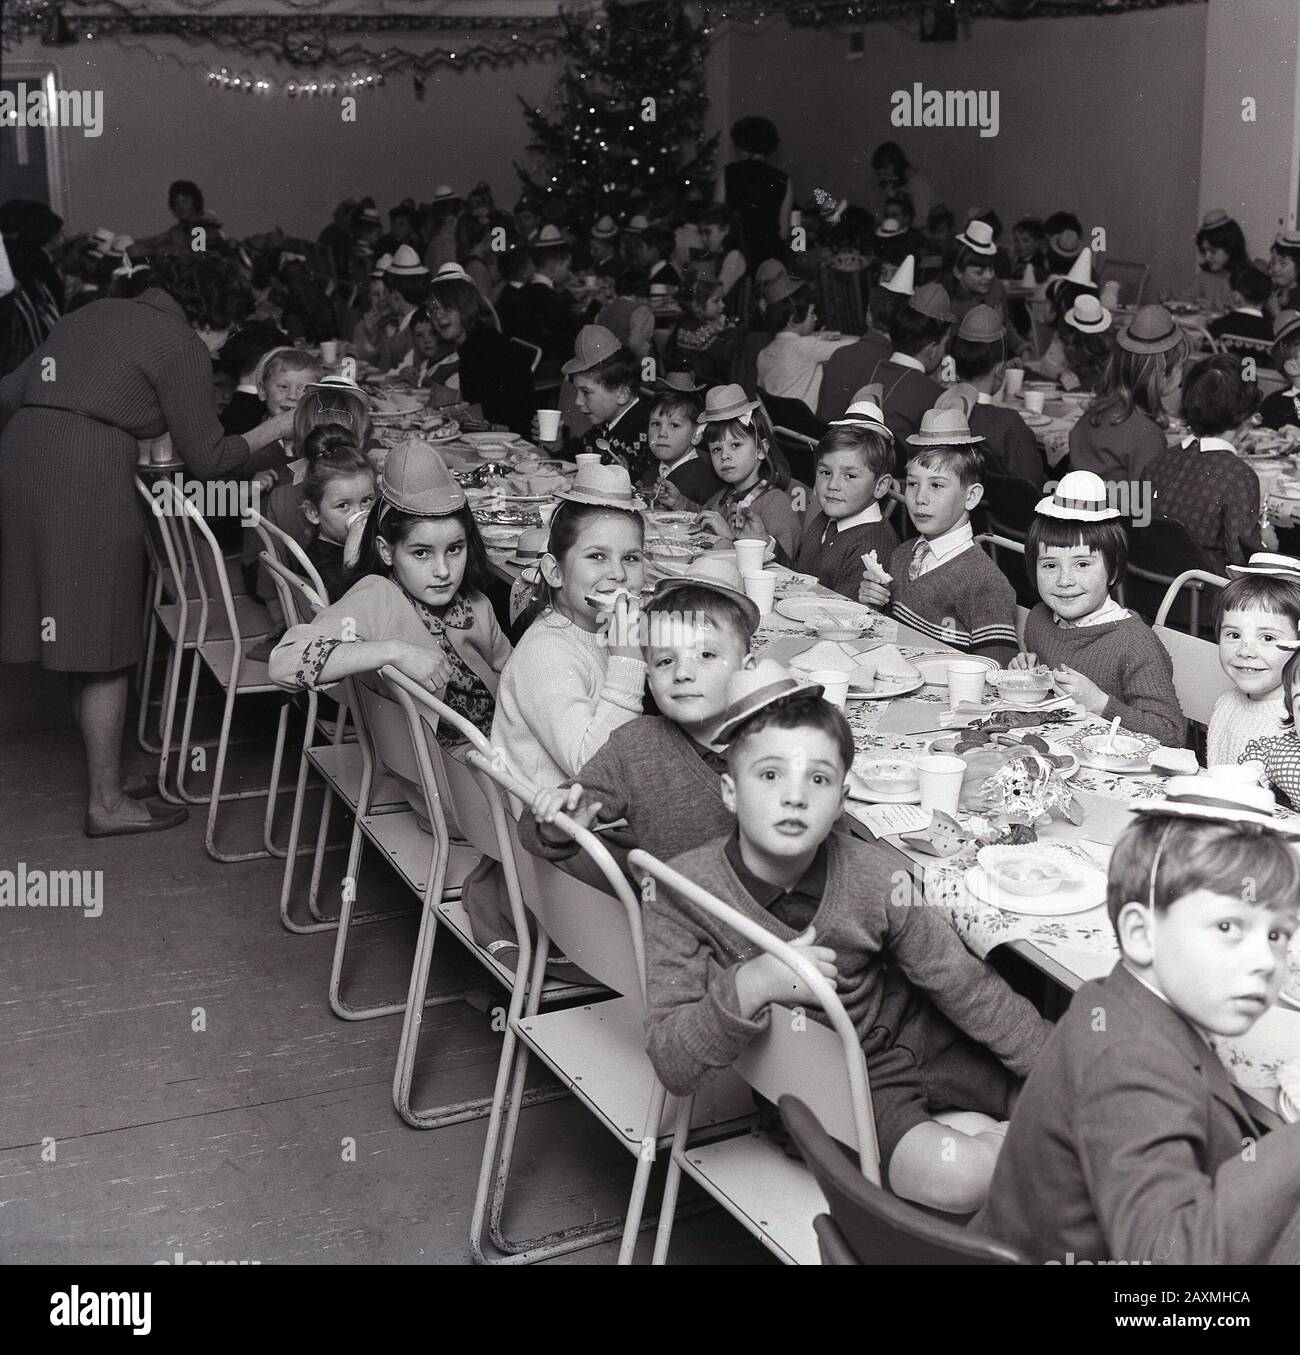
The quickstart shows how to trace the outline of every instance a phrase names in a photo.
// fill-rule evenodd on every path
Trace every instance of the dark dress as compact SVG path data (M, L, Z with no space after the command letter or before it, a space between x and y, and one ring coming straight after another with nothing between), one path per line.
M468 334L459 350L460 392L463 400L481 405L484 416L490 423L503 425L522 436L528 435L537 406L529 351L492 329L482 328Z
M727 164L724 171L725 199L727 207L739 217L745 256L751 270L766 259L784 257L780 230L780 212L789 184L787 175L764 160L748 159Z
M171 296L153 288L134 300L105 299L91 304L62 319L35 353L0 383L0 661L39 663L56 671L111 672L133 665L141 655L144 587L144 508L134 487L138 440L170 433L175 450L195 479L242 471L250 452L244 437L224 436L211 397L211 365L208 350Z

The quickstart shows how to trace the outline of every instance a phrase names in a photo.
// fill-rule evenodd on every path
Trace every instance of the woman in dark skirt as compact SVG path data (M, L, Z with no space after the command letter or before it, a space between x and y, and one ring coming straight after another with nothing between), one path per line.
M124 786L120 759L130 670L141 658L144 584L144 520L134 481L138 441L167 434L191 478L241 477L252 452L291 431L292 413L283 414L240 436L224 436L212 400L210 356L246 308L247 293L230 263L197 254L158 261L149 289L133 299L96 300L61 320L38 350L0 383L0 661L31 662L72 675L74 708L85 746L89 786L86 833L101 836L158 830L184 821L185 811L151 799L152 783Z

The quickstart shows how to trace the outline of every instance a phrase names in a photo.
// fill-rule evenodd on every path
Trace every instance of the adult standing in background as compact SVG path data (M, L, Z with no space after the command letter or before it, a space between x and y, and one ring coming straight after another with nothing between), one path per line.
M732 143L740 158L728 164L717 186L716 201L726 206L739 223L742 248L750 272L768 258L784 258L784 243L789 237L793 192L792 182L787 174L770 163L779 146L779 136L775 125L765 117L750 116L739 119L731 128Z
M888 140L876 147L870 163L878 186L881 205L892 196L903 193L910 199L913 209L913 221L927 223L930 209L939 200L933 183L923 170L911 164L899 144Z
M211 249L215 241L222 239L221 222L205 209L203 195L196 182L179 179L171 184L168 191L168 205L176 220L174 225L159 235L136 241L136 249L141 255L184 254L195 252L193 232L196 228L203 228L207 236L204 248Z
M199 479L244 472L252 453L292 431L292 412L267 420L244 435L224 436L213 405L211 357L248 308L249 294L233 265L208 254L158 259L148 289L133 298L100 300L65 317L20 367L0 382L0 662L31 663L72 675L74 711L84 743L88 774L87 835L94 837L156 831L184 822L186 810L148 799L156 786L124 783L120 761L130 674L141 655L145 525L134 481L139 441L168 434L189 475Z

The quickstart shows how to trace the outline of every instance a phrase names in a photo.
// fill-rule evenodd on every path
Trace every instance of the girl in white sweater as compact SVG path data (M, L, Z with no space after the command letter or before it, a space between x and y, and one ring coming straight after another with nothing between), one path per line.
M634 496L627 470L620 466L584 466L551 521L547 553L542 557L532 620L502 672L491 739L525 780L539 790L571 781L617 727L641 715L646 672L637 638L644 571L642 501Z
M1290 655L1278 642L1295 640L1300 626L1300 562L1289 557L1256 553L1246 565L1226 567L1236 578L1221 592L1215 609L1220 663L1235 689L1219 697L1207 731L1207 765L1236 764L1250 741L1285 733L1282 671Z

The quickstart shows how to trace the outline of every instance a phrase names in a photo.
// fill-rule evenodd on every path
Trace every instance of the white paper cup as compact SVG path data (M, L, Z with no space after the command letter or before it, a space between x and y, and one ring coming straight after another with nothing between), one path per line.
M328 366L332 366L337 362L339 354L339 346L337 340L330 340L321 342L321 354L322 362Z
M955 708L962 702L978 703L982 700L988 670L986 665L970 660L950 660L947 665L947 673L950 707Z
M742 576L747 573L759 574L763 572L764 556L767 544L765 540L739 539L734 542L737 563Z
M761 572L747 573L742 570L741 575L744 592L758 607L761 615L767 615L772 611L775 595L776 577L774 573Z
M809 681L823 687L823 698L841 710L846 707L849 682L848 674L835 670L820 670L811 672L807 675Z
M542 409L537 411L538 430L540 439L545 442L555 441L559 437L561 415L559 409Z
M1020 393L1025 377L1024 368L1008 368L1004 374L1004 390L1006 398L1014 398Z
M1040 414L1044 411L1045 399L1045 392L1038 390L1031 390L1023 392L1023 404L1026 412Z
M152 442L150 449L150 459L153 464L166 464L174 460L173 446L170 434L164 434Z
M921 809L928 812L940 811L954 817L957 815L962 784L967 764L959 757L942 755L928 755L917 760Z
M576 465L580 468L584 465L598 465L602 463L602 457L600 453L596 452L586 452L576 454L575 461Z

